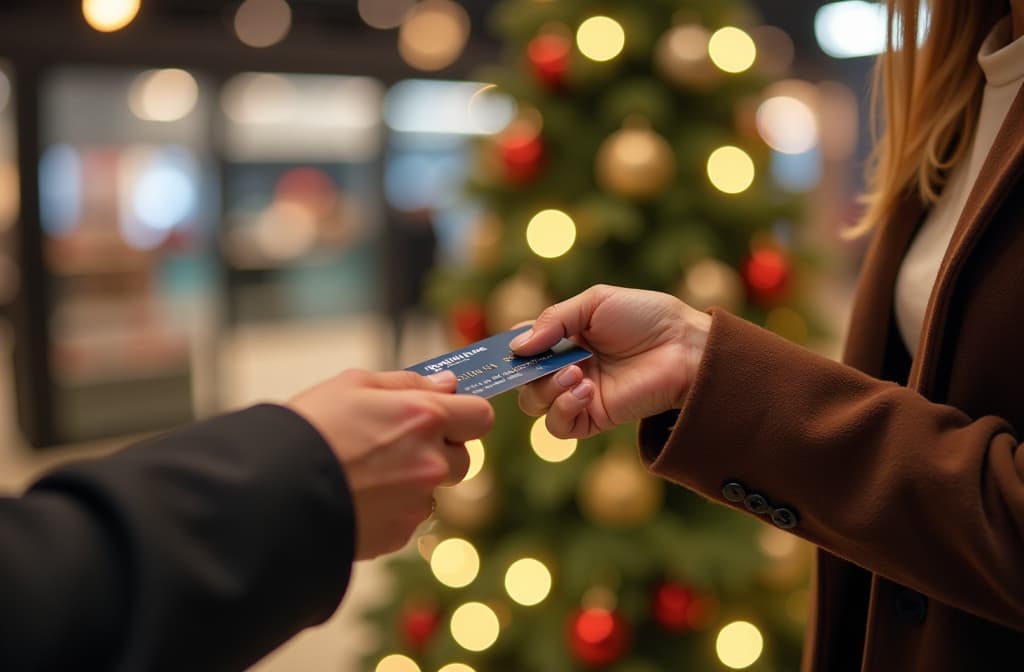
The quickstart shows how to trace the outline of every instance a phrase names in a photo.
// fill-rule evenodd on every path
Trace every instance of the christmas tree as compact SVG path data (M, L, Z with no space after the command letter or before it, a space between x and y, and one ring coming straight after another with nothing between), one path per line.
M517 103L517 116L503 131L481 140L471 189L487 211L470 236L466 264L436 269L429 287L431 300L451 326L455 347L535 318L544 307L602 282L674 293L699 309L718 305L805 344L818 333L808 295L815 263L800 230L800 200L780 187L770 171L774 145L757 118L772 111L764 93L781 73L763 65L765 30L748 6L729 0L504 0L494 11L495 26L508 47L503 63L478 75ZM365 659L365 669L380 672L455 672L611 670L622 672L725 669L796 670L806 605L810 548L794 537L649 476L635 450L636 426L626 426L582 442L559 440L518 410L514 393L496 398L497 424L485 441L470 443L473 465L463 484L438 491L436 525L409 551L390 560L396 588L392 603L368 615L381 631L380 647Z

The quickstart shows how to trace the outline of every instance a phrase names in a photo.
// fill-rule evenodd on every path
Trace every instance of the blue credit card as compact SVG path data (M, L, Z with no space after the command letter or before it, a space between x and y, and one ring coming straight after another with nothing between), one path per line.
M514 337L528 330L530 326L524 326L482 340L407 368L424 376L447 370L457 374L457 392L489 398L543 377L570 365L590 358L593 354L567 339L563 339L549 350L536 355L524 357L515 355L508 345Z

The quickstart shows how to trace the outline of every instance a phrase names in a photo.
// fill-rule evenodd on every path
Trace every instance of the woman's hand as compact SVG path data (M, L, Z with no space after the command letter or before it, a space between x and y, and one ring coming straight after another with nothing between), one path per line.
M665 293L598 285L572 298L548 308L538 317L531 331L525 332L512 342L514 353L521 355L537 354L553 346L563 337L568 337L592 352L594 357L525 386L520 390L519 404L523 411L534 416L547 414L546 425L555 436L585 438L619 425L680 407L697 372L712 318Z

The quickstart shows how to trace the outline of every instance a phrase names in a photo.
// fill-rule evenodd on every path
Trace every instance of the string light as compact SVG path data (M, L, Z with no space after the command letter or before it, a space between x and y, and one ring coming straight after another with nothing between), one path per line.
M750 68L756 59L756 47L752 38L744 31L736 27L728 26L720 29L713 33L709 41L708 48L709 56L714 64L723 71L734 74L742 72Z
M530 436L531 445L535 453L542 459L548 462L557 463L569 459L575 452L577 445L577 439L560 439L552 435L547 429L545 423L545 416L541 416L534 423L531 429Z
M285 0L246 0L239 7L235 15L234 27L239 40L248 46L256 48L269 47L282 41L287 35L291 27L292 17L291 8Z
M429 71L440 70L452 64L461 54L468 40L470 25L469 15L462 6L450 0L423 0L414 6L401 25L399 35L399 53L408 64L420 70Z
M421 672L419 666L411 659L403 655L396 654L385 657L381 660L375 668L375 672Z
M611 61L623 51L625 44L625 32L621 24L607 16L596 16L588 19L581 24L577 31L576 41L580 52L589 59L599 62Z
M533 606L543 601L550 593L552 582L551 573L544 564L534 558L523 558L513 563L506 572L505 581L505 588L511 598L516 602L524 606Z
M129 93L129 106L133 114L144 121L167 122L177 121L186 117L195 109L199 95L198 84L192 75L182 69L163 69L143 72L134 80Z
M763 650L763 636L756 626L746 621L737 621L724 626L720 631L716 639L716 653L723 664L733 669L742 669L748 667L757 661Z
M496 614L491 608L484 604L477 602L470 602L459 607L452 615L450 628L453 637L458 644L468 650L476 652L483 651L489 648L496 642L500 632L500 625Z
M798 154L808 151L818 143L818 124L814 113L806 103L794 97L782 95L769 98L758 107L756 115L756 123L759 134L772 149L786 154Z
M431 555L430 563L431 569L438 581L444 585L453 588L461 588L469 585L476 579L480 566L479 556L474 546L464 539L452 538L439 543Z
M466 449L469 455L470 461L469 467L465 476L462 482L469 481L479 474L485 463L485 447L482 441L478 439L466 442Z
M358 0L358 11L360 16L367 25L379 29L390 29L398 27L415 3L415 0Z
M715 187L724 193L735 194L745 191L753 182L755 174L753 161L747 153L735 146L725 146L715 150L710 156L707 163L707 172L710 180Z
M113 32L124 28L135 19L140 9L140 0L83 0L82 5L83 16L88 24L94 29L100 32Z
M532 218L527 227L527 241L530 248L535 254L544 258L557 258L568 252L574 244L576 239L576 224L569 215L559 210L549 209L538 213Z

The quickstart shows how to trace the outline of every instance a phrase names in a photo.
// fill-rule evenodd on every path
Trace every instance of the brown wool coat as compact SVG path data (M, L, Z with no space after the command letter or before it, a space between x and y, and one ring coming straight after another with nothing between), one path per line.
M876 235L863 265L843 365L811 353L724 312L715 311L706 352L683 410L643 421L640 432L641 450L654 472L739 510L768 508L758 515L818 545L814 595L802 669L820 672L1024 670L1024 383L1024 91L1014 101L957 226L928 306L918 356L911 365L892 318L893 290L898 267L923 214L920 205L909 199Z

